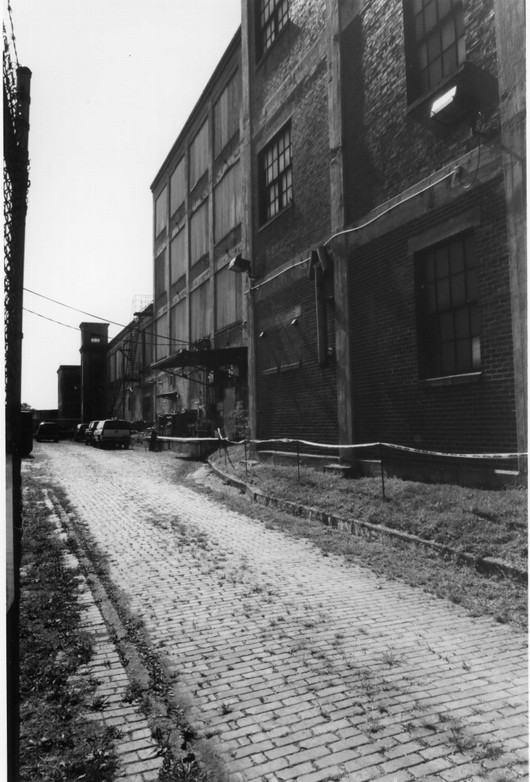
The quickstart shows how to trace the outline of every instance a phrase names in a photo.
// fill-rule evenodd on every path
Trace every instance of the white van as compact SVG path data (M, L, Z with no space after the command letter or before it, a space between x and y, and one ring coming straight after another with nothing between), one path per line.
M129 449L130 441L131 437L130 432L130 425L127 421L116 419L107 419L99 421L93 435L93 442L96 447L103 448L120 448Z

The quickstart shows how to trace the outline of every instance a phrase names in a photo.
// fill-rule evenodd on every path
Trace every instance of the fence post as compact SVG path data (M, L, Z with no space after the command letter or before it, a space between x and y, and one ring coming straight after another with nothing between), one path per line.
M298 478L298 482L300 482L300 444L298 440L297 443L297 466Z
M247 441L246 439L244 443L245 459L245 475L248 476L248 471L247 452Z
M383 444L379 442L379 451L380 457L381 473L382 493L383 499L386 499L385 492L384 468L383 451Z

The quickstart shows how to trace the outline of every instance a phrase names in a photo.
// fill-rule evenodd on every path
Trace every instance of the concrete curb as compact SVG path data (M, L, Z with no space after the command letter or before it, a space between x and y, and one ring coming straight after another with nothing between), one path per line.
M499 559L488 557L481 558L467 553L458 551L448 546L425 540L418 536L362 521L345 519L314 508L265 495L261 490L253 488L243 481L223 472L208 458L207 462L211 470L226 483L239 489L259 504L280 509L295 516L303 517L320 522L335 529L345 530L356 536L371 539L392 538L399 541L431 550L440 556L468 566L482 574L499 575L517 582L526 583L528 578L527 572Z

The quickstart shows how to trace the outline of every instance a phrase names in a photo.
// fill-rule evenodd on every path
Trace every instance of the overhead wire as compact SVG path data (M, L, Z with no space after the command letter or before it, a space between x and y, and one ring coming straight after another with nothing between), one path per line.
M431 189L447 179L455 177L458 167L453 167L451 171L431 182L421 189L410 194L405 198L392 204L388 207L367 221L359 225L338 232L329 237L324 243L325 248L336 238L344 235L358 232L381 218L401 205ZM310 262L311 258L304 258L277 272L258 284L249 286L249 291L255 291L277 278L303 264Z
M123 324L77 308L40 293L34 291L28 288L24 287L24 291L49 301L56 304L100 321L106 323L117 326L123 329L128 327L131 324ZM171 343L179 343L184 345L188 345L189 341L163 335L160 335L154 332L143 330L144 334L168 341ZM32 312L34 314L39 315L39 313ZM60 324L64 326L69 324ZM68 326L70 328L74 328L76 327ZM54 322L60 323L58 320ZM47 318L48 319L53 321L53 319Z
M49 317L30 309L26 307L22 307L24 311L51 322L56 324L73 330L77 332L92 334L93 330L76 327ZM163 335L157 335L152 332L142 332L147 335L159 337L170 342L170 346L172 342L184 342L171 337L166 337ZM154 341L149 344L154 347L161 347L166 346L167 342L158 342ZM140 339L132 340L129 338L129 342L135 341L138 346L140 343ZM185 344L190 344L186 342Z

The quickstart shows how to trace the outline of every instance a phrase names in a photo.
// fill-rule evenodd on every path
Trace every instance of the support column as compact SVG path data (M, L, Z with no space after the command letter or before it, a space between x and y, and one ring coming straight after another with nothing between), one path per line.
M526 239L526 187L525 170L526 158L525 135L526 94L525 67L525 0L495 0L495 16L502 143L506 209L511 292L514 372L517 437L517 448L519 452L526 452L528 447L527 434L527 302ZM519 468L526 471L527 459L522 458Z
M335 350L337 389L337 405L339 444L354 443L353 415L353 399L350 340L349 274L347 257L343 241L334 241L332 250L334 278L335 328L336 337ZM343 172L342 122L341 59L341 28L339 0L328 0L328 84L330 164L330 188L331 226L333 234L344 227L344 195Z

